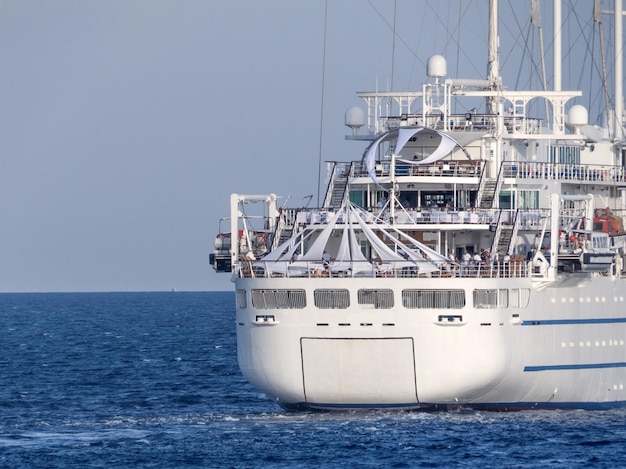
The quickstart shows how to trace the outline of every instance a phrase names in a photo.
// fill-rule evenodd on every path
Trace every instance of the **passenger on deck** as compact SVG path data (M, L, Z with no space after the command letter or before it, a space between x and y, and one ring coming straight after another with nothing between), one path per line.
M510 258L510 254L509 256L508 252L504 255L502 263L502 268L503 272L507 272L509 268Z
M478 267L480 266L482 262L482 258L480 254L477 252L474 256L473 258L475 266Z
M472 257L470 253L466 250L465 249L463 257L463 261L464 265L469 265L471 261Z
M331 257L329 253L325 251L324 252L322 256L322 261L324 268L326 274L328 274L330 270L331 262Z
M500 252L501 251L497 250L492 253L491 260L493 265L496 266L499 264L500 258Z
M331 258L330 254L328 252L324 251L322 258L323 263L325 266L330 264Z
M463 262L461 266L461 276L466 275L469 269L471 264L472 258L471 254L466 250L465 249L463 256Z

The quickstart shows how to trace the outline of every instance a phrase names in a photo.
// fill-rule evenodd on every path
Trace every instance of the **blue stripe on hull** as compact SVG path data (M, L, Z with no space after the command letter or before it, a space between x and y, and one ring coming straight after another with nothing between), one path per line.
M587 364L578 364L556 365L532 366L524 366L524 372L537 372L542 371L565 370L597 369L610 368L615 368L626 367L626 362L619 362L615 363L609 363Z
M588 319L570 319L548 320L528 320L522 321L521 325L525 326L558 325L573 325L596 324L605 324L622 323L626 323L626 318L592 318Z

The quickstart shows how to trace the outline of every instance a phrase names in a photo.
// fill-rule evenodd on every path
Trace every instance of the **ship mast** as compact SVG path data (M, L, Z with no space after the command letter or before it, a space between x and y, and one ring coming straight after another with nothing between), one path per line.
M498 0L490 0L489 7L489 23L488 46L488 80L491 86L496 89L500 89L500 77L498 57ZM492 114L497 114L497 97L490 97L488 101L488 112Z
M619 140L624 139L623 113L624 109L623 98L623 92L622 79L623 73L622 69L623 65L622 50L622 39L623 9L622 0L615 0L614 4L615 34L614 46L615 60L615 116L614 137Z
M502 80L500 75L498 55L499 49L498 24L498 0L490 0L489 5L488 58L488 79L489 87L496 92L494 95L487 98L487 113L497 116L495 134L492 144L492 150L495 157L492 163L493 170L499 167L502 159L501 151L502 143L502 137L504 126L504 109L503 100L501 100Z
M553 0L553 12L554 46L553 65L554 81L553 86L555 91L561 91L561 80L562 72L561 74L562 58L562 38L561 34L562 24L562 13L561 0Z

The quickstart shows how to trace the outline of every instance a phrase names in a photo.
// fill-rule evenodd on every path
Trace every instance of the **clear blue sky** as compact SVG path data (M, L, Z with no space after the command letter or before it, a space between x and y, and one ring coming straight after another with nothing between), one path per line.
M324 0L250 0L4 0L0 9L0 291L231 290L229 274L215 274L207 262L220 217L229 215L229 193L275 193L290 198L290 205L300 205L304 196L317 192L324 15ZM329 0L324 121L323 159L344 161L360 157L363 146L343 140L349 129L343 126L344 109L359 103L354 92L387 88L391 75L393 1L384 0ZM486 2L453 2L450 13L445 2L399 0L398 10L394 89L418 88L423 80L428 56L453 50L447 70L465 69L464 78L480 78L485 74ZM450 18L469 7L477 10L471 27L459 37ZM457 55L451 35L470 45L471 55ZM449 23L437 23L431 18L436 9Z

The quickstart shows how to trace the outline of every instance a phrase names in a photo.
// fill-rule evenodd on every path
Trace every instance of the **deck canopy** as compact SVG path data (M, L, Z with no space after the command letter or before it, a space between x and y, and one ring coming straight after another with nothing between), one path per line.
M354 275L360 272L372 272L376 269L411 268L420 273L439 271L439 266L449 260L443 256L385 222L373 220L372 214L347 201L338 211L329 215L324 223L308 225L254 264L255 268L260 266L271 273L304 272L318 267L337 272L351 271ZM362 245L364 239L370 248L371 258L367 258L363 252ZM330 256L331 260L325 260L325 256ZM339 245L335 240L340 237Z

